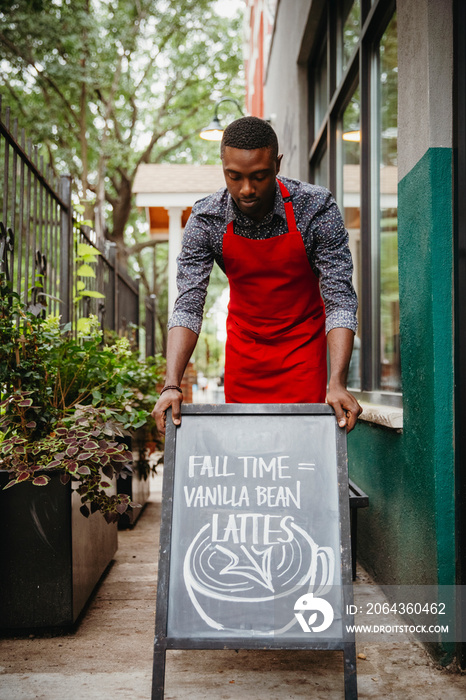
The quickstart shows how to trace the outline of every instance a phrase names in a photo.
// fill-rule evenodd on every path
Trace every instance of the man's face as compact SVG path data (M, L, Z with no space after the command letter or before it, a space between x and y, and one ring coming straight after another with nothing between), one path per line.
M260 148L252 150L239 149L226 146L222 158L223 168L227 189L240 211L255 221L261 221L273 208L276 185L276 176L279 171L282 156L274 157L270 148Z

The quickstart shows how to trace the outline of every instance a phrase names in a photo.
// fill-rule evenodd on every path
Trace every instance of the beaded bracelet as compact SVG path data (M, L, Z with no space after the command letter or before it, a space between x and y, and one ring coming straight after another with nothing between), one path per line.
M169 385L167 386L166 386L161 390L160 395L164 393L165 391L170 390L176 390L180 393L183 393L181 388L179 386L173 385Z

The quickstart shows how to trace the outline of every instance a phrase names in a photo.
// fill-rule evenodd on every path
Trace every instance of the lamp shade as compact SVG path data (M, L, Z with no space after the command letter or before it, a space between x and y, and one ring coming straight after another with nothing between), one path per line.
M212 141L221 141L224 129L222 127L216 115L215 115L209 125L201 130L199 136L205 140Z

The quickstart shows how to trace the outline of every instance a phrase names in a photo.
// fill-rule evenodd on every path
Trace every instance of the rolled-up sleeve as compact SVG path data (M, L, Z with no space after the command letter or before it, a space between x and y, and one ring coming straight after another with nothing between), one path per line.
M181 326L188 328L198 334L201 330L204 306L208 284L214 260L207 224L202 217L195 214L195 207L188 221L184 232L181 252L177 259L177 279L178 295L168 327Z
M348 327L356 334L357 328L357 320L356 316L358 305L357 297L352 283L353 265L352 258L348 243L348 234L336 203L329 191L325 203L313 217L311 223L314 241L313 262L314 270L319 278L322 297L324 301L326 313L326 333L337 327Z

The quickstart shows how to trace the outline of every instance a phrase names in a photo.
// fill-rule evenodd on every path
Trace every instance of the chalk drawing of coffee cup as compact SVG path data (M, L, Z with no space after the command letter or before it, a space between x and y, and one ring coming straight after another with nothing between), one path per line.
M244 633L244 629L232 626L232 610L236 612L236 619L247 619L260 605L262 624L269 629L261 629L261 634L281 634L297 622L292 611L296 595L311 592L316 596L324 595L334 586L335 564L335 554L331 547L319 546L310 535L290 518L288 525L291 536L287 541L270 544L255 544L228 541L224 543L212 540L210 522L203 526L190 544L184 560L183 571L185 585L192 604L200 616L210 627ZM277 605L277 600L289 597L294 601L289 605Z

